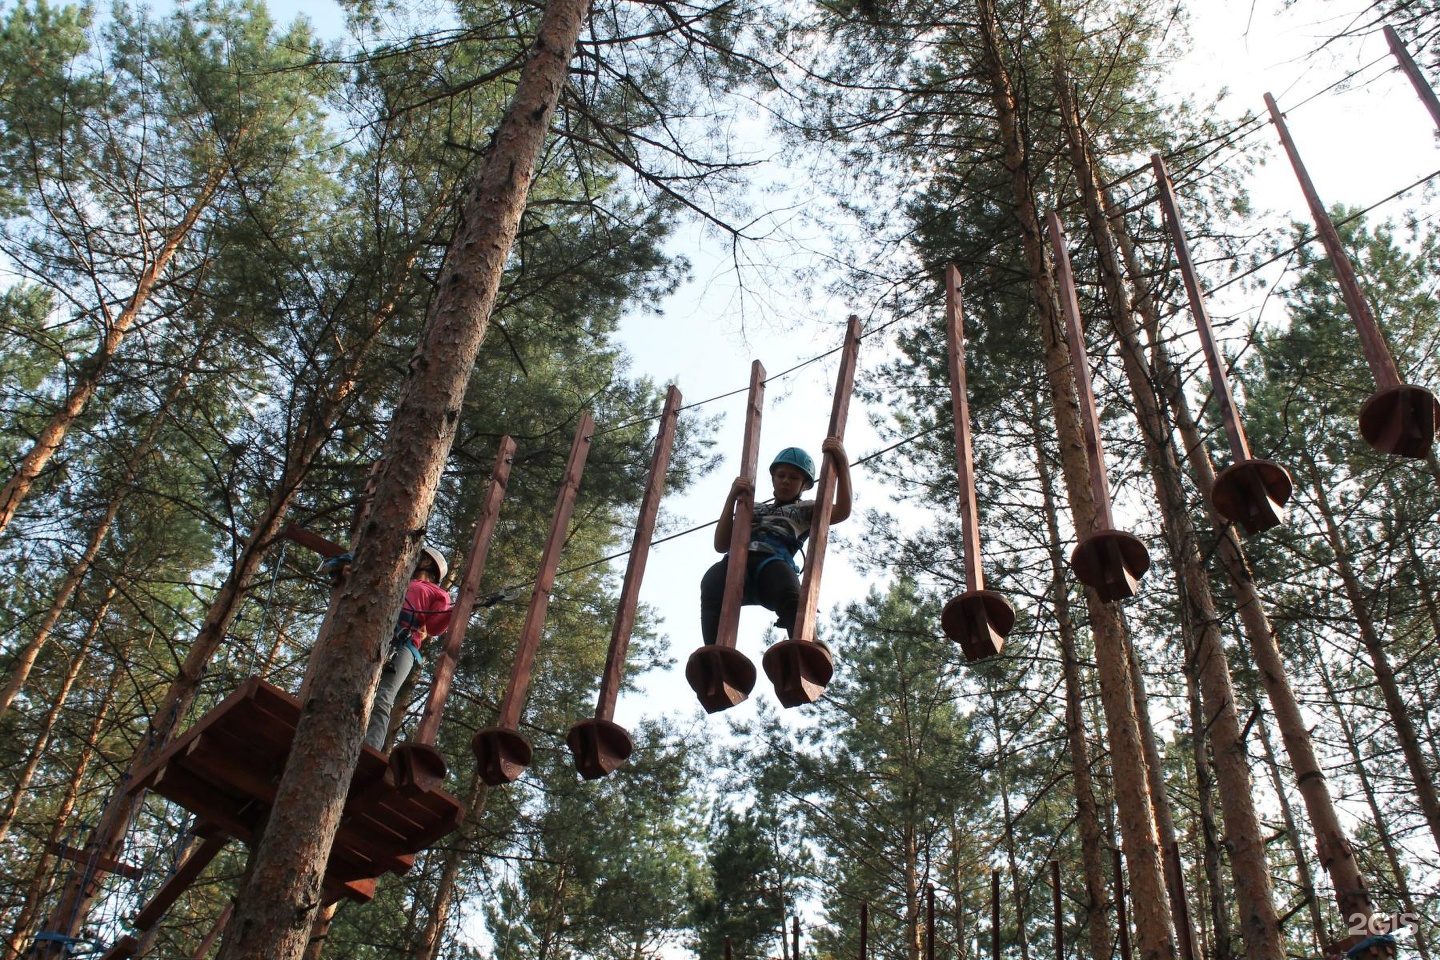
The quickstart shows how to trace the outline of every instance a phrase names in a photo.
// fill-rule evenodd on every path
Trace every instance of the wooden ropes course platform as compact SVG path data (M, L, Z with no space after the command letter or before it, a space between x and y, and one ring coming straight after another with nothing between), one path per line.
M292 745L301 710L298 699L253 676L138 773L132 792L147 788L188 810L197 818L196 834L204 839L137 916L134 926L142 931L154 926L231 838L253 845L269 813ZM363 747L322 885L326 903L344 899L366 902L374 897L376 879L388 873L403 874L413 866L414 856L457 828L462 818L462 805L427 779L417 783L373 748ZM106 960L132 956L137 940L127 935L105 954Z

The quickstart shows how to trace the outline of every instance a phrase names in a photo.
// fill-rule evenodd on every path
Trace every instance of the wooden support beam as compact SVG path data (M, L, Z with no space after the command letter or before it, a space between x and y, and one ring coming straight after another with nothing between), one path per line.
M673 383L668 389L657 432L655 446L625 572L593 719L578 721L569 728L566 741L578 770L585 779L596 779L613 771L628 758L633 750L633 744L626 729L612 722L637 611L640 591L669 466L682 395Z
M573 440L549 533L514 659L508 685L495 726L478 732L472 740L472 748L480 765L482 779L492 787L513 781L528 767L534 753L529 741L517 732L547 612L549 601L594 430L594 421L588 412L582 414Z
M422 717L414 738L415 743L431 746L435 744L438 730L453 679L461 646L475 605L506 488L516 446L512 438L507 435L501 438L479 518L475 527L450 624L446 631Z
M1095 520L1092 532L1076 531L1081 539L1071 556L1071 566L1078 579L1093 589L1107 602L1135 596L1139 581L1150 565L1149 552L1137 537L1115 529L1098 418L1073 273L1063 227L1057 215L1052 210L1047 216L1057 282L1081 415L1080 419L1087 454Z

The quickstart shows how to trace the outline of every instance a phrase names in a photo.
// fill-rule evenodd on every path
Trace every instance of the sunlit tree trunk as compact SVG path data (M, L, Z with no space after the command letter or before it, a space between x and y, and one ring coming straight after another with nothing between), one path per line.
M1395 735L1408 768L1420 810L1427 823L1436 848L1440 851L1440 801L1432 774L1421 750L1417 733L1370 611L1363 587L1355 570L1349 549L1325 492L1321 473L1312 456L1307 451L1304 456L1314 496L1313 503L1323 522L1327 540L1363 645L1367 653Z
M1057 509L1050 467L1043 448L1043 432L1032 422L1037 472L1042 492L1049 550L1051 576L1049 594L1052 603L1066 695L1066 724L1086 895L1085 911L1091 960L1108 960L1113 954L1113 928L1107 916L1112 903L1109 885L1106 880L1104 856L1105 841L1095 797L1089 746L1083 708L1084 699L1074 625L1070 610L1067 571L1062 551Z
M15 816L25 797L33 777L45 753L59 716L67 701L69 693L87 662L88 654L118 588L112 581L101 599L80 642L72 653L69 667L59 688L50 694L51 704L35 735L25 763L0 816L0 844L8 834Z
M237 896L236 910L220 952L221 960L262 957L272 960L294 960L300 955L320 899L321 885L381 669L383 650L396 617L453 440L474 360L481 344L554 108L564 84L587 7L583 0L549 0L508 111L497 129L476 187L467 200L440 276L426 329L411 361L410 375L392 419L384 462L368 517L354 545L354 566L317 638L314 677L268 823L252 855L252 871Z

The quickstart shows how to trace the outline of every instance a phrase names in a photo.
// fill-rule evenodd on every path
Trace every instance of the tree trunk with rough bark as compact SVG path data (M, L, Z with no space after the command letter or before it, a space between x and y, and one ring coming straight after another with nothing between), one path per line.
M1131 281L1139 292L1136 302L1150 345L1152 381L1159 383L1171 410L1175 413L1193 480L1207 507L1213 529L1220 531L1215 552L1228 579L1242 627L1276 719L1317 843L1320 863L1330 877L1341 916L1363 915L1368 921L1373 909L1366 884L1340 822L1272 627L1261 600L1244 550L1232 526L1215 512L1210 497L1216 474L1200 428L1189 407L1178 368L1169 356L1153 301L1139 279L1146 276L1117 205L1107 196L1107 214L1119 243Z
M1033 423L1037 472L1041 486L1048 539L1051 570L1050 594L1059 646L1066 697L1066 722L1086 896L1084 907L1091 960L1109 960L1113 955L1113 934L1107 915L1112 905L1109 885L1106 879L1104 856L1105 840L1096 802L1083 707L1084 700L1073 620L1070 611L1066 566L1063 555L1051 472L1043 450L1042 432Z
M563 87L587 7L583 0L549 0L509 109L500 125L474 191L468 197L438 281L430 315L391 425L384 462L368 517L358 534L351 573L338 594L316 643L314 677L267 826L252 855L252 871L239 892L236 910L220 952L221 960L264 956L269 960L295 960L301 953L319 901L321 884L381 670L384 649L399 608L452 443L474 360L481 344L553 111Z
M1135 923L1142 960L1174 960L1177 954L1148 782L1148 774L1135 713L1123 631L1117 611L1088 589L1085 593L1092 631L1115 780L1116 800L1123 848L1134 893ZM1072 366L1060 333L1058 306L1029 175L1015 96L1002 56L1002 45L992 0L978 0L979 28L984 48L982 68L990 85L1004 156L1034 294L1067 496L1079 535L1086 536L1095 529L1095 510L1089 498L1089 471L1082 439Z

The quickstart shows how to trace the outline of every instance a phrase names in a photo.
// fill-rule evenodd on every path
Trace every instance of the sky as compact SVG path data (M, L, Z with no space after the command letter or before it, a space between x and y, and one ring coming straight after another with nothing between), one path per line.
M1366 37L1342 40L1315 54L1325 39L1356 23L1366 4L1349 0L1301 0L1286 8L1274 0L1204 0L1193 5L1189 50L1169 71L1173 90L1204 102L1223 95L1214 109L1237 122L1247 112L1265 116L1264 92L1275 95L1323 201L1367 207L1440 168L1434 127L1419 98L1398 70L1378 29ZM807 265L807 254L792 247L773 249L776 259L737 268L724 241L692 224L681 228L670 245L694 264L691 279L665 302L628 314L619 335L633 359L633 372L680 385L687 404L739 390L734 397L704 405L704 415L724 415L716 440L725 462L683 495L667 498L661 518L669 531L715 520L737 469L749 363L758 358L772 374L838 346L846 313L870 316L868 305L831 301L790 280L790 270ZM615 719L628 726L644 713L662 712L699 722L703 715L682 679L684 660L698 644L698 582L716 558L708 529L653 548L641 600L661 615L676 668L643 680L643 696L623 695ZM816 454L825 431L836 370L834 357L769 385L762 433L760 494L769 495L762 469L780 448L798 444ZM1269 123L1246 142L1271 154L1249 184L1255 205L1273 217L1309 221L1303 197ZM860 525L856 520L835 530L819 606L822 624L834 606L862 596L880 581L863 577L847 559L845 541ZM805 196L808 186L778 147L762 137L752 147L764 160L754 172L758 182L785 185L788 202L819 202ZM289 10L309 16L323 35L341 36L344 21L332 0L292 0ZM853 404L846 441L852 461L863 457L881 445L867 423L869 411ZM745 608L738 647L758 663L764 646L760 636L773 618L760 608ZM887 490L861 467L855 472L856 509L889 507ZM1255 321L1276 319L1274 298L1224 299L1224 309ZM740 719L752 715L757 699L774 699L762 676L750 701L726 713ZM1376 216L1396 216L1421 200L1413 196L1377 209ZM882 359L868 340L860 355L862 371ZM934 321L941 324L943 304L937 289ZM1353 82L1327 90L1357 70Z

